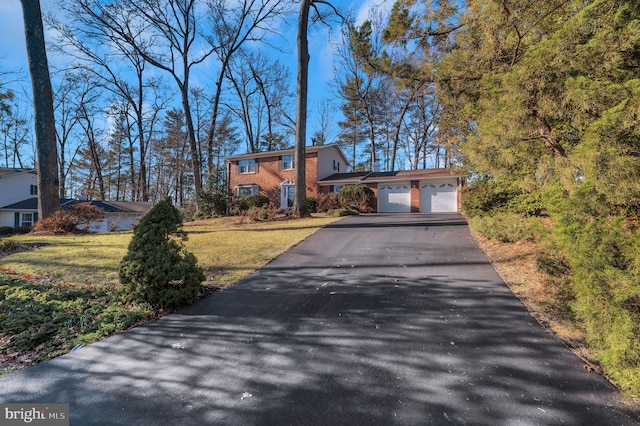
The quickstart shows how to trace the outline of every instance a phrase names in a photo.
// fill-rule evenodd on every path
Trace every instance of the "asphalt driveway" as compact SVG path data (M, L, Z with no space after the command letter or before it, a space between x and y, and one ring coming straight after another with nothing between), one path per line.
M599 375L586 371L578 358L542 330L504 284L474 242L462 217L456 214L430 214L353 216L323 229L241 283L184 310L51 361L0 378L0 402L70 403L71 424L175 425L299 425L438 424L521 425L563 424L640 425L638 414L619 406L615 389Z

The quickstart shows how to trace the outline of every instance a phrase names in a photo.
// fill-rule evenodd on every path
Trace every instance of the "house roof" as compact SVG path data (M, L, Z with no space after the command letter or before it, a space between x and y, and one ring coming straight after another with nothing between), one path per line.
M0 178L7 176L23 173L31 173L36 174L36 172L34 169L18 168L12 168L0 167Z
M455 172L451 169L440 168L438 169L429 169L387 172L364 172L342 173L336 173L318 181L318 184L323 184L327 185L339 183L371 183L393 181L410 180L434 178L447 177L460 177L465 176Z
M224 158L228 162L232 162L238 160L246 159L261 158L272 157L276 155L286 155L295 154L295 148L289 148L289 149L251 153L244 154L231 156ZM331 144L316 146L306 146L305 149L307 153L312 153L317 152L324 149L330 149L328 148L336 149L343 158L347 164L349 164L347 159L338 144L334 143L335 144Z
M0 210L8 210L25 211L30 210L37 211L38 208L37 203L37 199L38 198L34 197L11 204L0 208Z
M364 170L363 172L340 173L336 173L329 176L323 179L318 181L318 183L334 184L343 182L348 183L358 183L372 173Z
M152 205L151 203L136 202L119 202L94 200L90 201L85 201L73 199L65 199L63 198L59 200L62 207L84 202L88 202L92 205L95 206L108 213L139 213L144 214L150 209ZM33 197L13 204L2 207L0 210L23 211L38 211L38 206L37 197Z

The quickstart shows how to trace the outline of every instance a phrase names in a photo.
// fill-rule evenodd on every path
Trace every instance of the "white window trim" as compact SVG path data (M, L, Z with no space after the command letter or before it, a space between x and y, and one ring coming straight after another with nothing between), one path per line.
M289 181L290 180L285 180L280 184L281 188L281 203L280 208L285 209L289 208L288 203L287 193L287 189L291 187L294 187L295 185L294 183Z
M257 172L257 160L255 159L245 159L243 160L239 160L238 166L238 170L239 174L253 174ZM243 166L243 161L247 165ZM244 172L243 169L244 166L245 170Z
M29 227L33 226L34 222L34 213L22 212L24 213L20 213L20 226L25 227ZM30 217L27 221L26 217L28 214Z
M295 155L293 154L282 155L282 160L281 162L282 166L282 170L294 170L295 168ZM286 162L284 157L289 157L291 161ZM286 165L288 162L289 166L287 167Z
M259 194L259 185L257 184L243 184L239 185L235 185L235 195L238 196L244 196L239 193L243 189L248 189L250 190L250 194L244 194L247 195L255 195Z

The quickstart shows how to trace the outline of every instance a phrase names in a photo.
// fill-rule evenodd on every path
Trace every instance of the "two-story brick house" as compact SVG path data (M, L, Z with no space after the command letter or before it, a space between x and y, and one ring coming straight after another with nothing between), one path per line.
M273 204L282 208L292 207L294 195L296 157L295 156L295 149L284 150L245 154L226 158L230 187L233 195L241 195L262 194L267 196ZM339 172L347 171L348 161L337 144L306 147L306 160L305 171L308 196L316 196L319 192L317 182Z
M345 156L337 144L306 147L306 187L308 196L316 196L320 193L339 192L343 186L353 184L366 184L374 191L378 212L459 212L459 197L463 176L455 173L450 169L433 169L391 172L346 172L349 164ZM267 196L273 204L285 209L293 204L295 177L295 149L286 150L244 154L227 158L229 185L233 195L263 194Z

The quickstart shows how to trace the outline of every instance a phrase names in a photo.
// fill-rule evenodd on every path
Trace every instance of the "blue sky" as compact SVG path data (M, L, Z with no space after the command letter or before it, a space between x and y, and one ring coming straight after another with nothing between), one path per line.
M20 86L26 88L27 92L22 95L28 101L30 97L30 90L22 13L20 0L0 0L0 71L15 73L15 78L22 80ZM311 56L309 81L310 83L308 137L316 128L314 111L316 107L323 98L332 98L330 84L334 76L333 60L336 47L330 40L330 31L325 28L320 27L310 29L310 52ZM279 55L281 61L290 68L292 84L291 88L295 88L296 68L296 33L295 22L297 18L297 13L293 13L283 27L290 52ZM393 4L394 0L371 0L359 1L355 0L343 1L336 0L333 4L338 4L341 8L352 11L358 23L366 19L372 6L389 11ZM211 61L211 65L204 63L191 83L204 86L212 83L207 81L207 76L211 74L211 69L207 72L207 66L213 67L217 65L215 61ZM64 65L65 58L49 53L49 65ZM48 10L55 7L55 0L40 0L43 10ZM339 37L339 29L333 32L334 37Z

